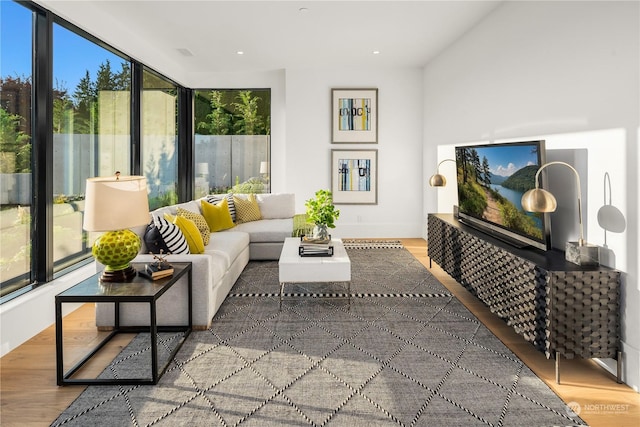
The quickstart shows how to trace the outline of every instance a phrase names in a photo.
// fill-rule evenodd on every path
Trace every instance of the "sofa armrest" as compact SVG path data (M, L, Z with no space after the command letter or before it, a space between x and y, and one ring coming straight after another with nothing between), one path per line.
M216 283L217 281L212 278L214 270L212 263L212 257L205 254L177 254L170 255L166 258L169 263L174 262L192 262L192 279L193 283ZM193 296L194 300L206 297L208 302L208 294L212 290L207 286L198 285L200 286L193 286ZM131 262L148 263L157 261L151 254L140 254Z
M214 277L215 273L215 269L213 263L213 259L210 255L202 254L177 254L166 257L168 262L192 262L192 297L194 302L193 307L193 319L194 325L208 325L213 315L213 309L209 303L211 301L213 292L213 285L219 282L220 277ZM140 254L131 262L141 262L150 263L156 261L151 254Z

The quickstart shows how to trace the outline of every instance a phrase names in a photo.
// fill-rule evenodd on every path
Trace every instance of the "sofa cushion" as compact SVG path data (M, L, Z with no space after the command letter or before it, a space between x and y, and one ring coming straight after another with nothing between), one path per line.
M227 270L241 253L244 251L249 244L249 235L246 233L234 231L235 229L217 233L210 243L205 249L205 254L215 255L215 258L224 258L224 268L223 272Z
M240 224L243 223L260 220L262 218L258 204L256 198L254 194L248 194L246 199L235 195L233 196L236 209L236 223Z
M175 216L165 213L164 218L178 226L188 245L190 253L196 254L200 254L204 252L204 246L200 232L192 221L182 216Z
M295 215L295 195L291 193L284 193L278 194L269 193L265 194L257 194L256 196L260 211L263 219L275 219L290 218Z
M196 213L200 211L199 203L195 201L190 201L184 203L162 207L155 210L151 212L153 217L163 217L166 212L173 216L176 216L178 208L182 208Z
M162 237L170 253L175 254L190 254L189 247L184 236L178 226L162 217L154 217L154 222Z
M210 240L210 234L211 232L208 224L203 215L185 209L180 206L177 210L178 216L182 216L194 222L200 233L201 234L204 246L208 245Z
M235 225L228 209L227 199L225 198L215 205L204 200L201 201L201 207L204 218L211 232L215 232L233 228Z
M224 199L228 200L227 201L227 206L232 219L232 222L236 223L236 210L232 194L227 194L223 195L209 195L204 198L207 202L216 205Z
M236 231L241 231L249 234L251 243L274 242L284 242L286 237L291 237L293 225L293 218L287 218L285 219L276 219L262 220L239 224L233 229Z

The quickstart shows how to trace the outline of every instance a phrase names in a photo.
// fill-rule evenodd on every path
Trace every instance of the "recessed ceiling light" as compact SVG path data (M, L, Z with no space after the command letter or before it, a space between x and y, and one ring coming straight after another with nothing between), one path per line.
M194 56L193 52L192 52L187 48L177 48L176 50L181 54L184 56Z
M244 51L237 51L236 54L239 55L244 55Z
M308 11L309 13L309 9L305 7L301 7L300 9L299 7L299 12L303 14L307 13Z
M376 55L380 54L380 51L378 50L374 50L373 49L372 54Z

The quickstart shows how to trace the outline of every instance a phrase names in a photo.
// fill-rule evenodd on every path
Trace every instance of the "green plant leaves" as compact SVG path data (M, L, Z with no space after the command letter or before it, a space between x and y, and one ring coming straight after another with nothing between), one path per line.
M336 209L333 204L332 191L322 189L315 192L315 198L310 199L305 201L307 220L315 224L323 224L330 228L335 228L335 222L339 217L340 211Z

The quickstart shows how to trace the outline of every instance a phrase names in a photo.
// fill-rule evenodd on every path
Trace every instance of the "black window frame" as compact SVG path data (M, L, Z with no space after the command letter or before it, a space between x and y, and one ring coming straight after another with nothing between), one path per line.
M103 41L30 0L11 0L30 10L33 14L32 27L33 36L32 55L32 106L31 110L32 128L32 210L30 234L32 245L30 280L22 287L0 298L0 305L87 264L93 260L92 256L54 273L53 248L53 92L53 25L57 24L122 58L130 62L132 75L131 88L131 115L130 174L139 175L141 170L140 160L141 126L141 96L143 67L151 71L175 85L178 89L178 140L177 144L178 156L178 201L189 201L193 193L193 103L192 90L184 87L170 78L113 47Z

